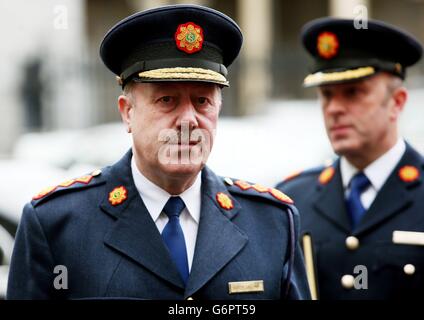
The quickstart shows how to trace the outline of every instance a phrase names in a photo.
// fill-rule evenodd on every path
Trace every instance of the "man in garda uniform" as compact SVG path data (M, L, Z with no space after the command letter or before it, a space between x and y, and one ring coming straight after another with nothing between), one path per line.
M201 299L303 299L309 296L300 248L296 246L299 224L297 212L291 200L278 190L218 176L205 166L212 144L221 104L221 88L228 86L227 68L236 58L242 45L242 34L236 23L222 13L200 6L181 5L162 7L138 13L121 21L107 33L101 45L100 55L107 67L117 75L124 92L117 101L124 125L133 137L133 147L120 161L112 166L49 188L37 195L25 207L17 235L9 280L8 299L78 298ZM66 272L68 278L55 281L60 274L54 273L56 265Z
M340 157L329 167L309 170L285 180L277 186L295 200L302 219L301 231L310 235L313 244L319 297L323 299L415 299L424 297L424 158L398 135L398 122L407 100L407 91L403 85L406 68L414 64L422 57L422 47L414 37L390 25L377 21L368 21L368 29L356 29L352 20L322 18L308 23L302 30L303 44L315 63L312 73L305 78L304 85L308 87L317 86L328 136L334 150Z

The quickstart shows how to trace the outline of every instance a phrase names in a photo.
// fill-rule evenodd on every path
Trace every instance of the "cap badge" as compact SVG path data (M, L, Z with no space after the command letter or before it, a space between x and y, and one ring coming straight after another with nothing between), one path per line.
M399 176L401 180L408 183L416 181L419 178L420 174L419 170L416 167L412 166L403 166L399 171Z
M127 198L127 191L125 187L123 185L112 190L109 194L109 202L114 206L118 205L125 201Z
M189 54L192 54L201 50L204 39L203 34L203 29L199 26L191 22L187 22L187 23L179 25L175 34L175 39L177 48Z
M230 197L224 193L220 192L216 194L216 199L219 204L221 207L222 208L226 210L230 210L234 208L233 202L232 201Z
M317 43L317 47L318 53L322 58L327 59L331 59L337 55L339 51L339 41L337 37L334 33L330 32L322 32L318 37Z

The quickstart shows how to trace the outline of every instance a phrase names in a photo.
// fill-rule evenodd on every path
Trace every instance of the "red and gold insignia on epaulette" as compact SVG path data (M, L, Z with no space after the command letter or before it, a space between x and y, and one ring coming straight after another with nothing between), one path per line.
M48 187L44 189L32 198L34 200L38 200L44 197L54 191L57 187L58 186L50 186L52 187Z
M201 27L192 22L187 22L187 23L179 25L175 34L175 39L177 48L189 54L192 54L201 50L204 41L203 30Z
M87 175L83 176L79 178L75 179L75 181L80 183L87 184L93 179L93 176L91 175Z
M44 189L39 193L33 197L33 200L38 200L42 198L56 190L58 188L66 188L71 186L75 184L76 183L88 184L93 178L93 177L98 176L101 174L101 170L96 170L90 175L86 175L76 179L73 179L67 180L53 187L49 187Z
M109 202L114 206L118 205L125 201L127 198L127 191L125 187L123 186L119 186L121 187L117 187L110 192L109 195Z
M324 185L331 181L335 173L335 171L334 167L330 166L331 167L328 167L321 172L318 179L321 184Z
M220 192L216 194L216 199L221 208L225 209L226 210L232 210L234 207L233 201L232 200L227 194Z
M295 171L290 174L283 179L284 182L286 182L295 178L299 176L303 171L302 170L299 170Z
M402 167L399 171L399 176L402 181L409 183L413 182L419 179L420 175L420 173L418 169L414 166L407 165L409 166L407 166Z
M323 58L328 60L333 58L338 54L339 50L339 42L338 37L334 33L326 31L327 32L323 32L318 36L317 41L317 49L319 56Z
M74 184L76 181L75 179L72 179L65 181L59 184L58 187L68 187Z
M251 188L253 186L247 182L241 180L237 180L237 181L233 183L239 187L239 188L243 190L247 190Z
M271 195L278 200L282 201L282 202L290 204L294 204L294 201L288 196L279 190L274 188L269 188L268 190Z
M259 184L255 184L251 186L253 189L260 193L263 193L268 192L268 188L263 186Z

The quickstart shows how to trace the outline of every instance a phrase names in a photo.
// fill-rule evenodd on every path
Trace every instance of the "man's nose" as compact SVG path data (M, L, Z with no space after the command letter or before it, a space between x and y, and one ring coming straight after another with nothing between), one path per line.
M345 106L343 102L339 99L335 97L334 97L326 101L325 108L326 113L331 114L336 114L343 113L345 110Z
M190 130L194 128L198 127L197 114L196 109L191 100L187 99L187 100L182 101L181 105L178 108L179 113L178 116L177 125L180 130L183 126L183 123L185 128L188 127Z

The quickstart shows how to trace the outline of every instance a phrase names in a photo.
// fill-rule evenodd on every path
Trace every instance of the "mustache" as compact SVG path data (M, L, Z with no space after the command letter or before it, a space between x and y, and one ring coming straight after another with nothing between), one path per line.
M212 134L205 130L196 128L192 130L185 130L183 131L174 129L170 129L162 130L159 134L158 141L159 141L165 144L178 145L196 145L196 144L211 140L211 136Z

